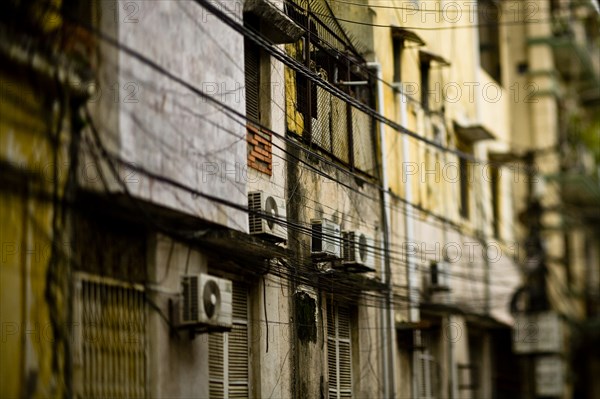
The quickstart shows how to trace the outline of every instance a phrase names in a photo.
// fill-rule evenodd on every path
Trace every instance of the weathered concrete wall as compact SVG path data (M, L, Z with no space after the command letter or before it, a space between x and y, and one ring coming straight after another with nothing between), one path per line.
M246 207L246 148L244 122L234 121L206 100L130 55L104 44L102 48L102 94L98 100L95 119L106 146L128 162L204 193ZM100 24L106 33L187 83L243 113L244 107L243 87L244 83L243 38L196 4L189 2L158 1L139 3L133 19L115 23L113 13L108 12L114 4L102 2L103 12ZM243 212L163 183L137 172L129 172L135 179L122 178L133 196L240 231L247 231L247 215ZM241 3L231 2L232 14L241 19ZM127 173L127 168L121 165L119 169Z
M192 340L185 330L172 337L169 326L157 311L153 310L149 314L149 319L147 328L149 339L149 391L153 397L208 397L208 335L201 335ZM154 235L148 246L149 297L159 308L163 315L169 315L169 300L177 303L181 290L181 276L187 272L191 274L207 272L207 261L205 256L197 251L160 235Z

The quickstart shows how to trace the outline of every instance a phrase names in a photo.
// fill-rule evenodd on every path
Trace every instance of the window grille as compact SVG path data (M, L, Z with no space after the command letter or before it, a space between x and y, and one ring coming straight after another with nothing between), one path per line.
M378 169L375 153L377 143L374 138L375 125L371 116L359 110L308 80L301 73L289 72L295 84L294 109L285 109L292 125L288 125L289 131L300 136L302 140L330 154L335 158L368 175L378 177ZM310 31L310 43L307 44L308 35L296 43L287 47L290 52L302 65L310 65L310 69L322 79L336 85L341 81L352 82L369 80L364 61L357 52L347 35L333 17L327 4L321 0L295 0L285 2L286 12L294 21ZM366 105L371 105L373 100L371 86L350 85L339 88ZM298 129L297 117L303 120L302 129ZM356 59L356 64L348 61L347 58ZM363 68L356 67L362 63Z
M327 313L327 355L328 359L329 393L329 398L352 398L352 377L351 344L350 319L350 310L346 307L340 306L336 303L331 303Z
M77 326L75 337L74 365L77 369L80 380L76 382L77 397L94 398L144 398L148 396L147 387L147 345L146 328L147 312L145 303L143 286L131 284L108 278L77 272L75 291L75 311Z
M248 318L248 289L246 285L233 281L233 326L231 332L221 333L210 333L209 338L209 398L218 399L249 398L249 392Z

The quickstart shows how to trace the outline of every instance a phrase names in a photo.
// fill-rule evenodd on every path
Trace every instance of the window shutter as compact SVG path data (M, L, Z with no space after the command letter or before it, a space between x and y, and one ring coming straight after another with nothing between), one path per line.
M418 390L419 390L418 395L419 399L434 399L435 397L433 393L432 370L433 357L428 353L430 352L427 351L419 353L419 358L418 383L419 381Z
M338 351L339 355L339 383L340 397L345 398L352 396L352 378L351 363L350 328L350 313L348 307L338 307L338 342L339 347Z
M209 397L212 399L222 399L225 397L224 382L225 375L224 374L224 359L223 334L217 333L209 334Z
M350 313L349 308L333 304L329 308L327 314L327 326L328 338L327 342L328 360L329 390L329 394L330 398L352 398L352 366L351 345L350 322Z
M247 117L256 122L260 121L259 101L260 89L260 51L257 45L246 39L244 45L245 67L245 89L246 111Z
M226 333L210 334L209 341L209 380L210 384L209 393L211 399L249 398L249 380L248 329L248 316L247 303L248 289L246 285L233 281L233 326L231 331Z

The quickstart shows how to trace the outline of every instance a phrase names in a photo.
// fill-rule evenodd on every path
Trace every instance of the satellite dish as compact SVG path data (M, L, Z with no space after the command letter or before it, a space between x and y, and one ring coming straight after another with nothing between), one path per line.
M221 297L219 287L217 283L213 280L206 281L203 291L203 304L205 313L208 318L211 319L216 315L221 303Z
M274 218L278 220L279 212L276 201L275 200L272 196L270 196L266 199L265 204L265 212L274 219L269 219L267 220L267 224L270 230L274 229L275 222Z

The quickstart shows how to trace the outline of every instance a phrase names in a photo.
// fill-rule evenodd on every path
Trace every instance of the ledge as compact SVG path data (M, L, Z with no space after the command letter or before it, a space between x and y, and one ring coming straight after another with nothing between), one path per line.
M486 129L483 125L479 124L470 125L466 126L461 125L455 122L454 127L456 134L464 141L472 143L483 140L488 140L495 139L495 136Z
M304 33L304 30L290 18L280 9L268 0L246 0L244 4L244 13L249 13L254 15L261 20L261 33L276 44L294 43L299 40Z

